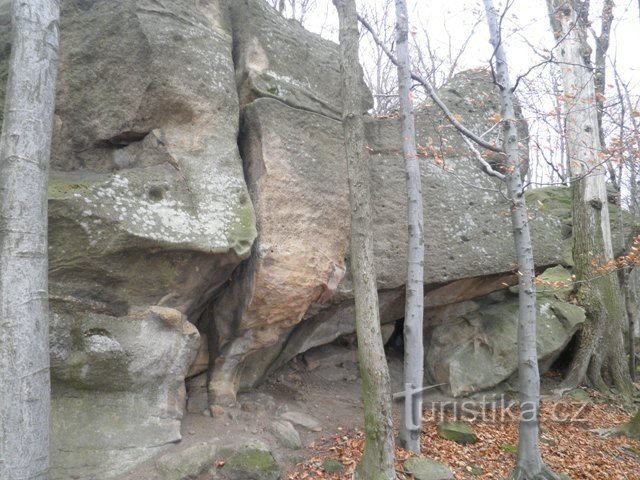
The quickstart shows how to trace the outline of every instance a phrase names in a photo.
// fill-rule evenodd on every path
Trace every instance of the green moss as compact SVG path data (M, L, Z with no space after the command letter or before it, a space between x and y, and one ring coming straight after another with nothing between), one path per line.
M225 232L230 243L236 251L239 257L243 258L249 255L253 243L257 236L256 222L255 215L252 204L247 197L244 201L240 201L233 209L233 213L239 220L230 225Z
M270 452L257 449L244 448L234 452L227 450L220 453L229 455L226 459L226 461L222 471L236 470L249 472L268 473L275 473L280 470L274 458Z
M485 471L481 468L475 465L470 465L470 472L473 476L477 476L484 475L485 473Z
M499 447L504 451L515 455L517 452L517 446L512 444L503 444Z
M49 198L63 198L67 196L71 193L81 192L87 190L91 186L92 182L86 181L85 182L76 180L72 181L60 179L50 179L48 185L48 192Z
M340 461L333 459L325 459L322 464L322 467L325 471L326 472L330 474L335 474L341 472L343 469L343 465Z

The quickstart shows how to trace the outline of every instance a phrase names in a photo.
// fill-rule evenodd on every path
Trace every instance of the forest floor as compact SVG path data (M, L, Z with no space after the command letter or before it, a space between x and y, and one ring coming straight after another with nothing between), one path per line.
M631 409L622 407L613 396L607 396L591 390L580 389L569 396L558 397L551 395L543 396L541 412L541 430L540 443L544 462L558 474L563 473L573 480L640 480L640 441L604 434L606 430L626 422L632 417ZM518 439L517 430L518 406L509 406L509 402L498 402L490 408L484 409L468 404L465 416L461 407L455 412L450 408L442 409L439 401L432 406L427 399L423 416L422 455L445 464L453 471L455 479L474 480L506 479L515 464ZM348 431L343 429L329 436L323 437L309 446L312 456L288 473L287 480L323 479L328 480L350 480L362 453L364 438L362 430L357 428ZM471 426L478 439L476 443L463 445L440 437L437 431L438 422L462 420ZM399 479L414 479L403 467L403 462L413 455L401 449L396 449L396 471ZM543 391L551 392L560 378L556 372L543 376Z
M297 358L271 375L265 383L253 391L239 394L237 405L225 409L213 418L207 414L205 385L190 391L190 412L182 423L182 441L170 447L164 455L175 455L195 445L208 444L221 449L255 439L266 444L282 469L283 480L350 480L362 450L363 443L360 387L354 347L333 348L330 354ZM555 397L551 394L559 379L557 373L543 376L541 448L544 460L557 472L568 474L572 480L640 480L640 442L620 437L605 437L595 430L609 428L626 422L638 404L625 410L614 397L606 397L593 391L581 390L572 392L572 396ZM514 392L497 392L485 398L498 403L497 407L479 409L473 406L474 418L465 419L472 427L479 440L474 444L463 445L438 437L437 422L455 417L464 405L434 389L425 393L425 422L422 442L424 455L444 463L453 471L456 480L484 480L505 478L514 465L517 446L517 411L508 404ZM300 450L288 448L278 442L272 432L273 422L281 419L283 412L297 412L317 420L319 428L309 429L296 424L303 446ZM146 480L159 478L156 468L158 459L151 459L118 479L123 480ZM393 392L399 391L402 378L402 358L398 353L388 357ZM414 478L403 471L403 460L410 457L405 451L397 450L397 472L400 479ZM394 403L394 424L399 425L402 402ZM215 473L201 478L226 478ZM225 459L220 458L215 465L223 466Z

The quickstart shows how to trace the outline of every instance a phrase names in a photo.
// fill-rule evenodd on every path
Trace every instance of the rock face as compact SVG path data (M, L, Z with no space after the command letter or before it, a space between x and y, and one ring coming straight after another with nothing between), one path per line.
M234 399L239 386L239 370L248 354L276 344L299 322L312 304L328 299L341 281L345 272L344 260L348 244L348 198L344 157L339 139L341 134L341 124L325 116L289 107L274 99L257 99L244 109L242 149L246 167L248 185L255 205L259 235L251 259L236 272L231 288L226 290L214 308L214 318L220 344L210 388L217 402L224 403Z
M180 441L180 423L185 407L184 376L199 374L210 364L209 397L219 403L234 401L238 387L255 385L271 370L298 354L355 331L348 253L349 210L341 115L338 47L284 19L261 0L62 0L59 78L49 193L51 356L53 388L53 478L110 478L159 452L167 443ZM508 293L495 294L516 281L507 205L498 184L473 165L473 157L432 104L418 109L418 139L424 161L426 304L432 308L426 337L430 343L427 371L460 395L503 382L515 371L515 303ZM398 119L368 119L366 127L372 174L375 249L382 322L390 324L403 317L406 244L406 199ZM571 264L562 243L570 233L566 189L528 193L539 207L531 213L537 266ZM457 77L439 92L448 104L475 131L487 131L498 105L487 73L472 70ZM540 299L542 362L549 365L580 322L580 313L555 297ZM9 0L0 0L0 83L5 83L9 47ZM247 478L240 465L223 473L229 478ZM371 94L362 83L363 113L371 106ZM265 479L280 475L267 457ZM201 412L205 404L201 397L191 404Z
M166 444L180 440L180 423L185 401L184 377L193 359L199 336L196 328L177 310L164 307L151 307L145 310L131 310L127 316L115 317L100 312L86 313L81 318L73 307L66 313L64 303L56 301L51 304L53 309L51 332L53 478L77 478L90 479L108 478L159 452Z
M234 34L234 45L237 85L241 103L245 105L258 98L274 98L292 107L313 112L339 120L342 118L342 99L338 45L303 29L297 21L284 19L263 1L249 0L232 0L229 5ZM362 81L362 104L364 113L373 106L372 95Z

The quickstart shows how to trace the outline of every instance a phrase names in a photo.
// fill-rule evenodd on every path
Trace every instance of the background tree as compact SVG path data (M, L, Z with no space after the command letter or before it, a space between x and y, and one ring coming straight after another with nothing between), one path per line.
M54 105L57 57L59 4L57 0L33 0L29 2L14 0L12 4L12 45L9 76L7 81L0 147L0 478L8 480L21 479L49 479L49 419L50 409L47 235L47 187Z
M368 157L365 150L363 113L358 80L360 75L358 52L359 36L355 0L333 0L339 14L341 66L343 90L343 122L345 141L345 153L347 158L351 213L350 253L355 303L359 367L362 385L365 438L364 453L356 471L356 478L364 480L391 480L395 478L394 455L394 441L390 381L381 333L371 229L370 180Z
M623 332L624 316L619 283L616 274L599 275L594 267L605 264L613 258L605 172L602 160L593 70L591 63L591 48L587 43L586 2L581 1L547 0L550 21L558 46L559 58L563 81L563 91L565 102L565 130L572 189L573 237L573 256L578 284L577 293L578 301L586 309L587 321L579 333L576 350L563 386L571 389L585 380L598 389L605 390L608 385L616 386L627 396L633 389L625 360Z
M407 195L408 247L406 292L404 326L404 365L405 405L403 419L400 429L400 438L402 446L410 451L419 453L422 418L422 392L424 372L423 322L424 304L424 240L422 184L416 146L415 121L411 88L411 67L408 44L408 12L405 0L396 0L396 45L398 86L400 105L401 137L405 167Z

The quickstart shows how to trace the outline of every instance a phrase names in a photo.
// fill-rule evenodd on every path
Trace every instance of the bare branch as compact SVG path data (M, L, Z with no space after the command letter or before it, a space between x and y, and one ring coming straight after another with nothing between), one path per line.
M431 98L441 110L452 125L462 134L466 137L482 147L497 153L504 153L503 149L491 143L486 141L471 131L456 119L453 114L440 98L431 84L424 78L412 72L411 78L416 81L424 87ZM397 60L395 57L379 38L369 23L359 14L358 19L363 26L370 32L375 42L384 52L392 63L397 66Z

